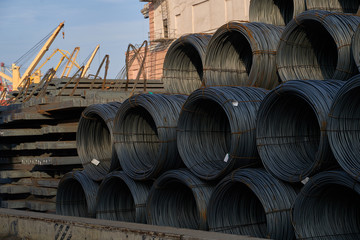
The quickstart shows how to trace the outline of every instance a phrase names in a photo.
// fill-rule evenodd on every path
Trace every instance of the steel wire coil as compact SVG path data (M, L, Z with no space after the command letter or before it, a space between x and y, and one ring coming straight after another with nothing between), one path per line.
M329 115L328 125L327 129L329 142L333 153L339 164L345 171L353 177L359 180L360 172L360 128L359 123L360 115L360 111L359 107L360 103L360 75L356 75L352 79L348 80L338 92L333 102Z
M210 231L266 238L284 240L290 240L294 239L294 231L291 223L290 212L291 207L296 197L296 192L290 184L284 183L272 176L263 169L237 169L223 179L215 188L209 201L208 222Z
M208 204L213 188L213 186L201 180L194 175L187 169L180 169L176 170L171 170L164 173L155 181L149 195L147 203L147 222L152 225L169 226L184 228L204 230L208 230L207 217L207 210Z
M360 73L360 25L359 23L357 30L356 30L352 40L352 52L354 59L355 62L358 68L358 69Z
M194 174L202 179L209 180L213 180L221 178L234 169L239 167L250 166L257 166L261 163L256 146L256 115L261 102L267 93L266 89L247 87L210 87L196 90L189 96L183 107L179 117L178 126L177 142L180 155L184 163Z
M119 167L120 165L117 155L112 143L113 121L119 107L120 107L121 103L115 102L105 104L97 104L91 105L84 110L80 119L79 122L76 139L78 154L85 171L91 179L98 181L102 180L106 174Z
M209 86L253 86L267 89L271 89L279 84L279 78L276 71L276 53L279 40L283 30L283 27L262 23L246 23L233 21L221 26L214 34L209 42L205 59L204 78L204 85Z
M88 217L93 218L96 214L96 198L99 186L99 184L91 179L84 171L74 171L65 174L60 181L58 186L56 198L56 213L60 215L72 216L83 217Z
M166 92L173 93L189 94L193 91L201 86L203 77L203 65L205 58L206 48L210 39L211 35L201 34L189 34L181 37L172 43L166 54L163 66L163 76L162 78Z
M327 136L326 128L328 115L333 100L339 88L343 85L342 81L331 80L325 81L305 80L295 80L284 83L269 93L264 99L260 106L257 117L256 136L257 146L260 157L266 169L273 175L285 181L294 182L299 182L310 176L318 171L337 166L336 161L331 151Z
M303 12L306 8L305 4L305 0L251 0L249 10L249 18L251 22L262 22L270 24L284 26L288 23L297 15Z
M311 10L303 13L295 17L286 27L282 35L278 48L276 60L278 72L280 77L283 82L290 80L306 80L310 79L315 80L333 79L342 80L346 80L357 74L358 70L353 59L351 49L351 42L354 32L360 21L360 17L349 14Z
M306 0L306 4L307 10L322 10L339 12L346 13L350 13L354 14L357 13L360 4L360 0Z
M295 201L292 210L292 219L297 239L311 239L334 240L354 240L360 239L359 217L360 215L360 183L353 179L346 173L342 171L330 171L326 172L322 172L314 176L305 184Z
M152 182L141 182L135 181L129 177L122 171L116 171L107 175L102 182L99 188L97 200L96 218L101 219L141 223L146 223L146 203L148 195L152 185Z
M116 115L114 122L114 145L122 168L127 175L136 180L143 180L154 179L162 173L170 169L175 169L183 165L177 149L176 136L177 121L182 106L186 99L185 95L142 94L131 97L123 102Z

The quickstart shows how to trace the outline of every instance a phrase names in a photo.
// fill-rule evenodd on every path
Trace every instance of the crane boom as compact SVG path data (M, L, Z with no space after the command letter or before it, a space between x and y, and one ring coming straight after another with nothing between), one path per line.
M95 56L100 46L99 43L94 50L91 56L85 66L83 71L81 75L81 78L85 77L86 74L93 60L93 59Z

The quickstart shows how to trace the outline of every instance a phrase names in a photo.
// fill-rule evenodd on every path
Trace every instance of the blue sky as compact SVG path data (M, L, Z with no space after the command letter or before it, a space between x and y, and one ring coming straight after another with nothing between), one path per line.
M4 62L6 66L10 66L14 62L54 29L60 22L65 21L65 40L60 33L43 59L52 53L54 49L58 48L71 52L76 46L80 46L80 50L77 61L80 65L86 59L93 50L97 44L100 44L100 50L94 60L89 72L95 74L101 61L105 54L110 54L110 65L108 74L108 78L114 78L124 65L125 59L125 52L129 43L135 44L139 44L148 37L148 20L144 18L140 11L144 4L136 0L0 0L0 62ZM53 61L46 65L42 70L43 74L49 68L55 66L60 59L60 54L55 56ZM23 64L22 72L26 70L27 65Z

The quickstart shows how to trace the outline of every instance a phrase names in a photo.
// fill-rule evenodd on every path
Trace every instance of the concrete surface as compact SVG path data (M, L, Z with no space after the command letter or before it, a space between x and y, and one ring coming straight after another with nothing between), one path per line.
M11 239L48 240L46 239L57 240L86 239L86 240L109 239L147 240L164 240L168 239L195 240L215 240L219 239L234 240L260 240L259 238L255 238L244 236L232 235L217 233L167 227L154 226L150 225L121 222L93 219L72 217L32 212L7 209L0 209L0 239Z

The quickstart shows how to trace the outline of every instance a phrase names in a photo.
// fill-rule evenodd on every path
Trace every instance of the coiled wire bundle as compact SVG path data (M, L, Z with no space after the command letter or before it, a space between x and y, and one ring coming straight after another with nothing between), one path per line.
M328 115L333 100L339 88L343 85L343 81L337 81L331 80L325 81L303 80L295 80L284 83L269 93L264 99L260 106L257 117L256 135L259 154L264 165L268 172L277 177L285 181L294 182L298 182L322 169L326 169L330 167L337 166L329 145L326 129Z
M294 232L291 224L290 211L292 205L296 197L296 193L290 184L284 183L278 180L262 169L239 169L234 171L222 180L215 188L210 199L208 214L208 222L210 231L259 237L283 240L294 240Z
M306 0L306 4L307 10L322 10L339 12L348 13L353 13L351 14L357 13L360 4L360 0Z
M85 171L91 179L98 181L102 180L106 174L120 166L117 155L112 143L113 121L117 111L121 104L117 102L105 104L95 104L88 107L84 110L79 121L76 140L78 154Z
M146 203L149 192L153 182L138 182L133 180L122 171L116 171L107 175L100 185L98 193L97 202L96 217L99 219L142 223L146 223Z
M354 59L359 71L360 71L360 23L353 37L352 42L352 51Z
M153 179L167 170L180 167L182 163L177 149L176 136L177 121L182 106L186 99L186 96L180 95L146 94L141 94L131 97L123 102L117 113L114 122L114 144L122 169L127 175L136 180L142 180Z
M351 42L354 32L360 21L360 17L354 15L324 11L319 11L311 10L303 13L295 17L286 27L282 35L277 54L277 66L280 77L283 82L290 80L306 80L310 79L317 80L331 79L346 80L357 74L358 71L352 56L351 49Z
M262 22L277 25L284 26L292 20L294 16L295 16L306 10L305 9L305 0L251 0L250 4L249 13L249 18L251 22Z
M342 88L338 92L334 100L329 114L328 133L329 142L333 153L339 164L346 172L355 178L359 179L360 173L360 128L359 123L360 115L360 111L359 107L360 103L360 75L357 75L346 82Z
M184 228L204 230L208 230L207 217L207 212L208 202L212 193L213 187L207 183L201 180L194 175L187 169L179 169L177 170L171 170L164 173L155 181L148 198L147 207L147 222L152 225L169 226Z
M359 217L360 215L360 183L355 180L343 171L329 171L320 173L309 180L302 189L295 201L293 206L292 213L293 226L294 226L297 239L312 239L335 240L353 240L360 239Z
M181 37L172 43L167 52L165 58L163 68L163 76L162 80L164 81L166 92L173 93L189 94L193 91L201 86L203 77L203 65L205 58L206 48L210 39L211 35L201 34L190 34Z
M221 26L212 37L208 45L205 61L204 76L204 81L206 86L253 86L267 89L271 89L279 84L279 79L276 70L276 53L279 40L283 30L283 27L262 23L246 23L233 21Z
M178 126L177 142L180 155L187 167L197 176L206 180L212 180L221 178L235 168L247 166L258 166L261 162L258 155L256 147L255 131L256 127L256 117L259 106L268 91L260 88L242 87L210 87L196 90L190 95L184 105L179 117Z
M65 174L60 181L58 186L56 198L56 213L60 215L72 216L85 217L95 217L96 213L96 198L99 186L96 182L91 179L84 171L74 171Z

